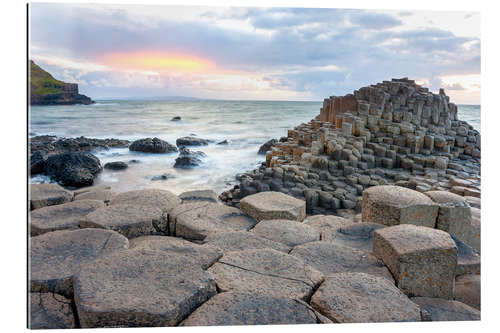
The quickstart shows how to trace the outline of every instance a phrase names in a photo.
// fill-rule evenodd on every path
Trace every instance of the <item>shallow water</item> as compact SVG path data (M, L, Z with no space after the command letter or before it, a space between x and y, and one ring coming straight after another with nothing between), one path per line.
M139 160L139 163L130 163L128 169L121 171L104 170L97 178L96 183L110 185L116 192L145 188L163 188L179 194L187 190L202 189L214 189L218 194L235 183L235 174L252 170L265 160L265 156L256 154L260 145L270 139L287 135L287 130L312 119L318 114L322 103L316 102L245 101L99 101L95 105L57 106L34 106L30 108L30 123L29 132L38 135L47 134L65 137L118 138L132 140L148 137L157 137L175 145L175 140L181 136L194 135L215 141L207 146L188 148L201 151L207 155L202 166L186 170L172 168L178 153L164 154L155 154L132 152L125 148L120 148L94 152L103 164L113 161ZM480 131L480 106L458 105L459 119L467 121ZM166 180L151 180L151 177L169 173L173 177ZM32 183L48 181L45 176L31 178ZM216 143L226 139L232 142L228 145L217 145ZM183 117L181 121L170 121L173 116Z

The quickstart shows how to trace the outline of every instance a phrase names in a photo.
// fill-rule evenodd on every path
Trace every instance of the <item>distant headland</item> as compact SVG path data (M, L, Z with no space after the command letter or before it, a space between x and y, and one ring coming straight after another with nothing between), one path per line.
M87 96L78 93L78 84L72 83L68 83L55 79L52 75L30 60L30 71L29 75L30 83L30 105L61 105L86 104L91 104L95 103L92 99Z

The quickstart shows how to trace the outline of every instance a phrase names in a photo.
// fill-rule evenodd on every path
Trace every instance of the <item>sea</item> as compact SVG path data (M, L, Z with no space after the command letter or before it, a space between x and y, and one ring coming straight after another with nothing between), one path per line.
M129 151L128 148L112 148L93 152L100 160L102 165L109 162L136 160L140 163L130 163L127 169L119 171L105 169L98 176L94 184L111 186L113 191L120 192L138 189L153 188L165 189L177 194L190 190L211 189L219 194L236 183L236 175L253 170L265 160L265 156L257 154L259 147L269 139L287 136L287 130L312 119L319 113L322 102L254 101L216 101L212 100L174 101L101 100L92 105L48 106L31 106L29 110L29 135L52 135L63 137L115 138L133 140L149 137L157 137L174 145L177 138L185 136L195 136L213 141L208 146L188 147L196 151L203 151L206 155L201 166L190 169L173 168L178 153L156 154ZM480 132L480 117L481 109L479 105L458 105L459 120L465 120ZM47 176L39 175L31 178L30 183L52 182ZM223 140L229 140L229 145L216 145ZM170 121L175 116L181 116L181 121ZM166 179L162 179L161 175L167 175Z

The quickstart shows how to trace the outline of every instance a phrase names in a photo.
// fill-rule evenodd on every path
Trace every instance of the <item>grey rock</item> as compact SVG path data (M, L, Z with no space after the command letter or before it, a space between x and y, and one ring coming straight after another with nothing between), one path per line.
M192 136L185 136L187 137L182 137L177 139L176 142L177 147L196 146L204 145L208 145L208 140Z
M302 221L306 215L306 202L292 197L282 193L270 191L268 192L263 192L251 195L244 198L240 201L240 206L243 212L254 218L258 221L261 221L265 219L288 219L298 221Z
M438 298L422 297L412 297L411 300L425 310L429 316L431 321L473 321L480 320L480 311L460 302L452 300L447 300Z
M74 314L71 305L71 300L60 295L49 293L41 293L38 292L29 294L29 320L28 327L31 329L71 329L76 328Z
M214 233L207 236L204 241L207 245L215 246L224 252L239 251L244 250L269 248L286 253L290 251L290 247L283 244L259 236L252 232L242 231L231 231L233 232Z
M129 151L135 151L151 153L168 153L177 151L177 147L174 146L165 141L155 137L156 138L150 138L140 139L133 142L129 147Z
M62 204L71 201L73 198L73 192L66 190L59 185L55 184L30 184L30 206L31 210L49 206Z
M252 232L259 236L285 245L291 247L313 241L319 241L320 237L320 233L311 227L303 223L289 220L263 220L256 225L252 230Z

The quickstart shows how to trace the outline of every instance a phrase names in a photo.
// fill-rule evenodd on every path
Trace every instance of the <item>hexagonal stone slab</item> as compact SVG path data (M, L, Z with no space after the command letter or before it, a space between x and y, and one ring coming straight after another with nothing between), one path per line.
M411 224L431 227L435 227L439 207L427 196L419 192L404 187L387 185L373 186L363 191L362 198L362 221L387 225L389 226L401 224Z
M30 213L30 232L33 237L47 232L66 229L78 229L80 222L85 220L86 215L96 210L105 206L102 201L92 200L80 200L57 205L40 208Z
M183 203L191 201L204 201L216 203L218 202L218 198L216 193L212 190L197 190L193 191L189 191L181 193L179 196Z
M185 320L181 324L181 326L212 326L235 325L265 325L288 324L313 324L330 321L317 313L306 303L288 298L265 295L236 292L227 292L216 295L197 309Z
M299 258L309 265L321 272L326 276L333 273L356 272L362 272L383 277L394 283L393 277L383 262L378 259L370 253L352 248L339 245L329 242L317 241L297 246L291 250L290 254Z
M476 274L466 275L458 276L455 281L455 300L459 301L463 303L479 310L481 309L481 276Z
M110 201L110 205L126 205L147 206L151 206L156 208L160 208L164 212L169 213L170 211L181 203L181 199L170 191L158 189L145 189L143 190L137 190L125 192L121 193L117 195Z
M65 203L71 201L73 198L73 192L66 190L57 184L30 184L30 206L31 210L53 205L57 205Z
M390 270L396 281L397 286L408 295L428 297L437 297L449 299L453 297L455 271L457 263L457 247L449 234L441 230L407 224L375 230L373 251L375 255L383 260Z
M373 223L366 223L356 223L348 224L337 229L322 234L322 240L324 241L331 242L335 244L354 248L368 252L372 252L373 246L373 235L376 230L387 227L384 225Z
M303 222L305 224L320 232L320 239L328 238L329 235L337 232L339 228L353 223L352 221L342 217L330 215L314 215L306 218Z
M396 287L386 279L368 274L364 273L337 273L328 276L311 298L311 305L321 313L335 322L340 323L392 322L412 322L421 320L420 308L415 304L403 293Z
M289 252L291 248L285 245L259 236L251 232L243 231L235 231L233 232L227 232L210 234L205 239L205 244L217 247L224 252L239 251L243 250L268 248L287 253Z
M30 302L29 311L29 320L28 327L31 329L68 329L75 328L75 319L71 304L71 300L57 294L49 293L37 293L29 293Z
M221 232L225 232L251 229L257 223L254 219L244 214L236 208L210 202L196 201L188 203L184 203L173 209L169 215L169 234L174 236L181 237L191 240L203 241L210 233Z
M80 223L80 228L101 228L116 231L128 238L131 238L158 233L166 234L167 230L167 219L160 208L151 206L129 205L120 205L116 204L98 209L87 215L85 220Z
M73 293L72 278L82 265L92 261L101 256L117 251L121 251L128 248L128 240L123 236L113 231L98 229L80 229L78 230L66 230L50 232L30 239L30 250L29 254L30 268L30 288L31 292L52 292L71 297Z
M476 250L464 243L460 240L454 236L451 237L455 242L458 252L456 273L454 274L457 276L468 274L480 274L481 266L481 259L479 254Z
M412 297L411 300L420 306L422 310L426 311L431 321L473 321L480 320L480 311L460 302L452 300L447 300L438 298L422 297Z
M302 244L314 241L319 241L320 235L318 231L309 226L302 223L289 220L262 220L250 231L261 237L280 243L287 245L285 246L293 247Z
M186 261L193 265L199 265L204 269L208 268L222 256L222 251L214 246L204 246L187 241L179 238L166 236L141 236L143 237L134 238L129 241L130 245L129 246L130 249L146 249L148 250L165 252L169 255L179 255L185 258Z
M143 249L131 249L100 258L84 266L74 278L75 302L81 326L85 328L96 327L133 327L174 326L217 292L213 276L196 265L186 265L186 259L181 255Z
M292 298L298 298L304 300L308 298L316 287L323 279L323 274L305 263L296 257L271 249L257 249L255 250L250 250L230 252L226 254L208 270L215 275L217 286L221 292L231 291L235 291L255 293Z
M86 200L88 199L93 200L97 200L101 201L105 203L109 203L116 194L116 193L110 190L92 190L75 196L74 200L76 201L81 200Z
M297 221L302 221L306 216L306 202L280 192L267 191L247 196L240 201L240 206L241 210L258 221L277 219L287 219Z
M463 197L453 193L445 191L431 191L423 193L431 198L439 207L436 228L443 230L457 237L462 240L467 239L472 219L470 206Z

